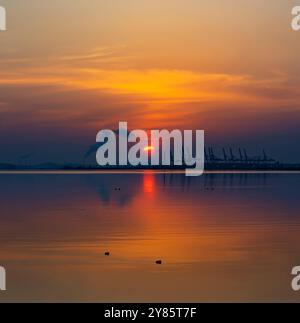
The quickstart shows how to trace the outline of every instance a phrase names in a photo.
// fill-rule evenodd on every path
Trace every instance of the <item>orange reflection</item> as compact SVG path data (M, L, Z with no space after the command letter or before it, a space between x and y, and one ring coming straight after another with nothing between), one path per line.
M143 183L144 193L153 194L155 190L155 179L153 173L145 173L143 179Z

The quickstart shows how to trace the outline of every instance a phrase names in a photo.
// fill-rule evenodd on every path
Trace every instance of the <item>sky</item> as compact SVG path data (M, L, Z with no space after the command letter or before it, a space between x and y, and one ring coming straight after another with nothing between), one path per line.
M300 33L291 29L291 9L300 2L296 0L134 0L61 0L43 1L35 0L0 0L7 12L7 31L0 34L0 162L20 162L25 159L27 163L46 162L80 162L89 146L94 144L97 132L102 129L117 129L119 121L127 121L131 129L203 129L206 133L206 145L217 147L246 147L250 154L258 154L265 148L269 154L280 160L300 162Z

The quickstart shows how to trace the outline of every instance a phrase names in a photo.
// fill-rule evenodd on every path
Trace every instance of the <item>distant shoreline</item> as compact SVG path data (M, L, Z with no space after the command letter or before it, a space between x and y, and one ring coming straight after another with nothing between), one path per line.
M28 174L37 175L89 175L112 174L125 174L129 175L150 173L157 174L185 174L185 170L173 170L143 169L125 169L121 170L113 169L99 169L97 170L0 170L0 175L24 175ZM204 174L300 174L300 169L298 170L205 170Z
M177 166L139 166L135 167L131 166L127 166L99 167L92 165L69 164L63 165L52 163L47 163L35 165L18 165L6 163L0 163L0 173L76 173L85 173L89 174L94 173L139 173L147 171L151 171L157 173L182 173L186 171L186 169L191 169L194 167L189 167L185 165ZM252 173L289 172L300 172L300 164L282 163L277 162L273 163L263 162L205 162L205 173L211 173L215 172L224 173Z

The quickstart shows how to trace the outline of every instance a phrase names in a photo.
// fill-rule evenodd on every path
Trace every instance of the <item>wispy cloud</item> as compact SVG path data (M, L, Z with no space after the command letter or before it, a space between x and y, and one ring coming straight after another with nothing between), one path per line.
M67 66L71 66L77 68L100 68L104 69L117 68L121 68L135 58L125 54L126 48L125 46L115 46L111 47L107 46L103 46L90 50L92 51L82 53L67 55L63 55L57 59L56 64L63 64Z
M211 73L194 70L166 69L153 68L149 69L128 68L131 58L126 57L126 52L123 47L101 47L83 53L50 57L41 61L37 60L26 60L26 64L19 64L23 59L12 61L7 66L2 62L2 72L0 76L0 83L2 88L9 87L14 96L21 99L1 100L0 110L4 108L9 112L9 105L12 111L20 112L33 107L39 117L48 122L52 120L56 122L65 118L84 120L90 126L97 121L92 116L98 114L111 121L116 116L127 116L127 120L143 120L146 126L152 122L168 124L174 122L179 125L181 120L194 119L195 115L202 113L203 118L211 113L229 115L237 115L241 118L250 113L259 113L275 110L279 112L297 109L300 96L300 80L278 71L265 76L245 74ZM26 90L40 94L25 94ZM0 100L3 94L0 90Z

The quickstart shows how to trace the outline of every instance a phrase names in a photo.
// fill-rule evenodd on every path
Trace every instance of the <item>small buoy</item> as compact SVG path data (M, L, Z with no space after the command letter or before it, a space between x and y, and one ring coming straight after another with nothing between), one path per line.
M109 252L105 252L105 256L109 256L111 254Z
M161 260L157 260L156 263L156 264L161 265L162 263L162 261Z

